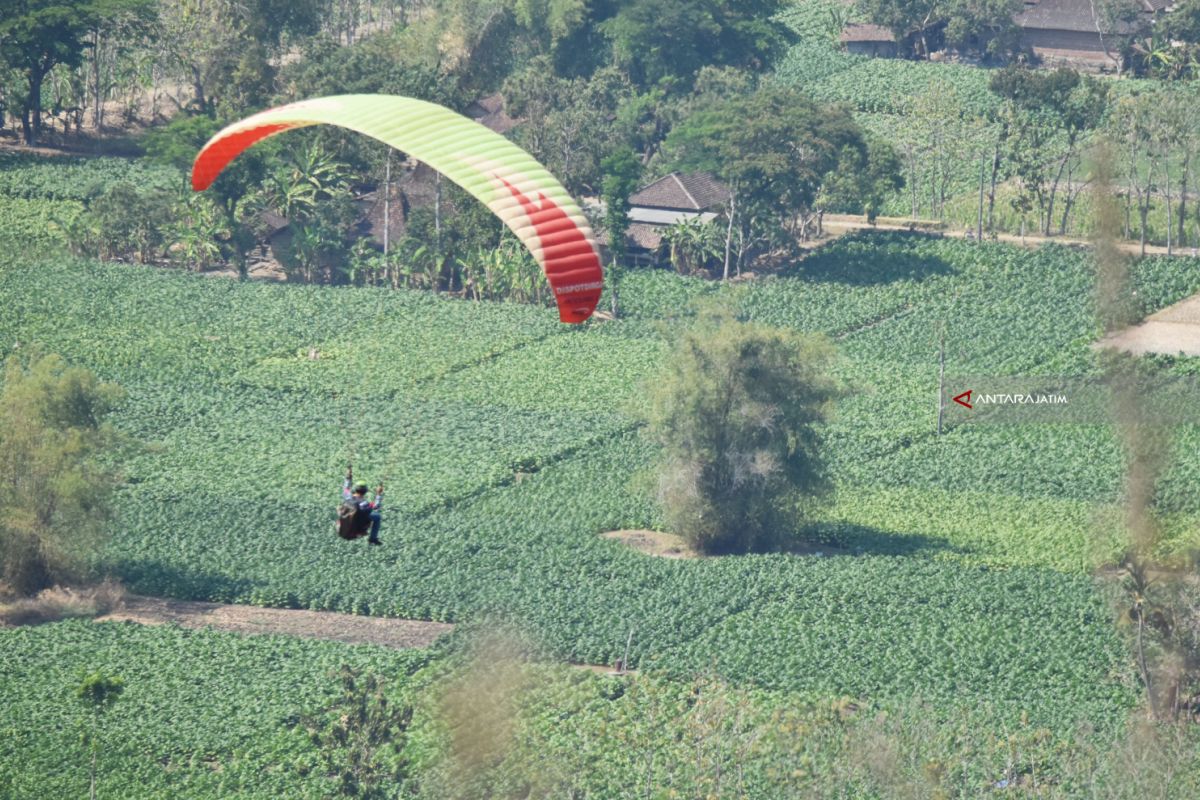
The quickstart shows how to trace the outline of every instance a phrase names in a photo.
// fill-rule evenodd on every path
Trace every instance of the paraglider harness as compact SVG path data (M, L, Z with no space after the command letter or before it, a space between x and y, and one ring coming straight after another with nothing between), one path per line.
M354 493L344 498L337 510L337 520L335 524L338 536L346 540L354 540L367 534L371 523L371 513L375 510L373 504L366 499L367 484L361 482L353 485L352 469L348 469L346 480L348 486L352 485ZM382 494L382 485L379 486L378 494Z

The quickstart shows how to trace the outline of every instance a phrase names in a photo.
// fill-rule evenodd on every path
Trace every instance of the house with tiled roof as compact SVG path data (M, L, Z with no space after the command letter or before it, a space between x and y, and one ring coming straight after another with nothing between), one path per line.
M1099 5L1092 0L1025 0L1024 9L1014 17L1014 22L1020 30L1020 45L1031 51L1047 65L1066 64L1103 69L1114 69L1119 66L1120 38L1132 34L1155 17L1169 8L1173 0L1137 0L1140 19L1110 25L1102 19Z
M631 224L627 232L626 246L631 260L637 263L658 263L661 249L663 235L669 227L680 222L694 220L704 223L716 218L721 208L729 199L729 190L709 172L695 172L691 173L672 173L641 188L629 198Z
M466 116L497 133L505 134L519 123L505 112L505 100L502 94L494 93L494 94L478 98L465 108Z
M849 24L840 32L839 41L850 54L891 58L897 56L898 46L894 33L887 27L871 24Z

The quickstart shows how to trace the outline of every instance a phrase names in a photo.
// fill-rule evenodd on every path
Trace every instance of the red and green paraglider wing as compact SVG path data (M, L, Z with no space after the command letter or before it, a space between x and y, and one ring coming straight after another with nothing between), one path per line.
M493 131L443 107L417 99L385 95L342 95L302 101L262 112L223 128L202 148L193 165L192 184L196 191L208 188L227 164L256 142L286 130L320 124L337 125L377 139L431 166L489 207L528 248L545 273L557 301L561 321L580 324L592 314L600 298L603 276L595 238L582 212L561 184L528 153Z

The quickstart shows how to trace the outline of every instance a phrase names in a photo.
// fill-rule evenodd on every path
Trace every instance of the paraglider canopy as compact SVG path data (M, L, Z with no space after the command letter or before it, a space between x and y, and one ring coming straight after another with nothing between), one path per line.
M581 323L591 316L600 298L603 276L595 238L582 212L561 184L528 153L493 131L446 108L417 99L387 95L340 95L297 102L256 114L220 130L202 149L193 164L192 185L197 192L208 188L227 164L256 142L286 130L320 124L333 124L371 136L428 164L488 206L526 246L542 268L553 290L562 322Z

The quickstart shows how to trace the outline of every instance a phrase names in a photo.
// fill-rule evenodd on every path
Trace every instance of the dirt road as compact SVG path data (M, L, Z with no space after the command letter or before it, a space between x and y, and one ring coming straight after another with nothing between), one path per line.
M189 601L126 594L122 608L97 618L96 622L129 621L150 625L173 623L192 628L212 627L219 630L250 634L281 634L307 638L325 639L347 643L366 643L396 648L426 648L440 636L452 630L454 626L446 623L372 617L338 613Z
M823 223L825 229L836 236L854 230L914 230L940 234L949 238L973 239L974 230L944 229L936 221L922 220L913 223L901 218L878 218L876 225L870 225L862 215L825 215ZM1091 243L1085 239L1057 236L1027 235L1023 237L1015 234L1000 233L995 236L995 241L1027 247L1036 247L1046 243L1055 243L1066 246L1090 247ZM1118 245L1123 251L1135 256L1141 253L1140 243L1133 241L1123 241ZM1167 255L1167 247L1147 245L1146 250L1147 255ZM1190 248L1185 249L1175 248L1171 256L1198 256L1200 253ZM991 238L985 233L985 240Z

